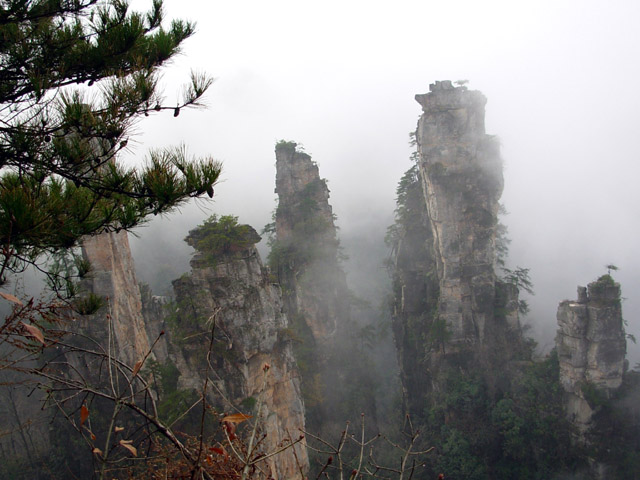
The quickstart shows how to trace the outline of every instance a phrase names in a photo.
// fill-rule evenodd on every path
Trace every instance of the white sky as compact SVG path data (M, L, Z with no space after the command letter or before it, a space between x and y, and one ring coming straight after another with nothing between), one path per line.
M640 258L637 253L640 222L640 191L638 183L640 152L640 89L637 85L640 71L640 2L635 0L449 1L247 1L165 0L166 16L197 20L197 34L185 44L184 53L165 73L167 102L173 102L179 80L187 80L189 68L206 71L217 79L206 99L210 109L183 111L177 120L165 114L141 122L134 155L142 157L148 148L185 142L193 154L211 154L224 162L224 181L216 189L215 201L205 208L188 208L164 221L163 235L182 239L187 231L212 213L235 214L258 230L269 221L275 202L275 141L283 139L299 141L320 165L321 176L328 178L333 206L343 232L392 215L396 183L409 165L408 133L414 129L421 110L413 98L435 80L470 79L469 87L487 95L487 133L499 135L505 164L505 190L502 199L509 213L512 264L530 267L537 294L532 300L535 329L550 343L555 333L555 313L559 300L575 297L575 286L597 279L608 262L620 266L615 278L622 283L625 315L630 331L640 338ZM632 365L640 360L640 347L629 344ZM142 241L158 234L158 228L141 229ZM146 9L151 1L135 0L133 9Z

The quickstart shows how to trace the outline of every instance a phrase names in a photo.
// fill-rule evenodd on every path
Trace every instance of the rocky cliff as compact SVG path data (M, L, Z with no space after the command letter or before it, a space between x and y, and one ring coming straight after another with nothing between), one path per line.
M445 321L450 331L452 344L482 342L485 338L487 326L493 321L496 277L494 270L496 225L499 202L503 187L502 168L498 145L494 137L485 134L484 119L485 98L479 91L470 91L463 87L454 87L447 81L431 84L430 93L415 96L423 111L418 124L416 135L419 157L418 165L426 202L429 225L433 234L433 252L441 295L437 304L439 318Z
M372 365L362 347L363 340L359 333L365 324L356 322L351 312L352 295L348 288L345 273L340 262L340 248L326 181L320 178L317 164L293 142L279 142L276 146L276 191L278 198L269 263L274 278L282 286L285 309L290 320L295 341L294 350L301 373L308 429L329 436L344 428L344 421L359 419L361 413L365 413L371 432L377 429L375 392Z
M430 93L415 96L422 109L415 136L417 151L414 156L415 164L404 176L398 188L398 206L395 225L389 230L389 240L393 247L392 260L394 284L393 326L402 374L406 406L409 412L419 414L431 393L442 390L442 370L449 367L474 369L480 364L503 369L521 342L518 314L518 288L514 283L501 281L495 273L497 217L503 185L502 167L497 140L485 133L484 122L485 97L479 92L453 86L448 80L430 85Z
M80 318L80 327L83 332L92 336L100 341L105 341L108 337L108 326L110 321L113 334L114 350L118 352L121 360L133 365L150 351L150 343L145 328L139 287L136 279L133 261L129 245L127 232L122 231L118 233L106 233L84 239L82 245L82 255L91 265L91 272L84 281L84 288L94 294L101 296L107 303L98 315Z
M171 329L168 359L179 370L178 389L201 391L207 374L212 383L209 389L209 401L221 412L231 412L236 408L255 414L258 402L262 402L261 415L257 420L265 437L262 447L266 454L274 451L290 438L297 439L304 428L304 408L301 397L299 380L292 352L287 316L283 312L283 306L279 287L272 284L263 266L255 245L260 239L255 230L245 225L237 225L232 217L223 217L219 220L210 221L190 232L187 240L197 251L191 262L192 271L173 282L177 307L167 321ZM297 445L295 452L290 449L269 460L273 478L291 479L308 466L307 450ZM206 352L211 349L209 366ZM225 221L224 233L221 226Z
M603 396L608 399L615 390L621 386L625 369L626 339L621 309L620 286L608 275L604 275L586 287L578 287L578 299L574 301L564 301L558 306L557 319L559 328L557 333L556 342L560 368L560 382L565 392L567 415L577 427L580 433L584 433L590 425L591 419L598 402L596 397Z
M349 311L346 302L346 277L338 262L339 248L332 209L328 201L329 191L325 180L320 178L318 167L309 155L296 149L296 144L291 142L280 142L276 147L276 192L278 196L278 205L275 216L276 247L272 252L272 265L285 289L285 300L290 314L301 317L317 342L323 342L335 336Z

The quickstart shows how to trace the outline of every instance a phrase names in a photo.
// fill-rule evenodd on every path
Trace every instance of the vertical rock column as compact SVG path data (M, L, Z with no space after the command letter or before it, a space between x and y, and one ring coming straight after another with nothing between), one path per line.
M144 324L139 286L137 282L127 232L122 231L118 233L106 233L92 237L84 238L82 246L82 255L91 263L91 273L85 284L89 291L104 298L107 305L106 313L110 314L116 349L120 354L120 359L132 366L149 351L150 345ZM98 335L98 329L106 335L106 322L92 318L83 320L83 327ZM107 337L95 335L98 339L106 341Z
M316 342L321 342L334 336L348 315L346 277L338 261L338 244L332 209L328 202L329 192L325 181L320 178L318 167L308 154L296 150L296 143L282 142L276 146L276 191L279 201L275 219L277 244L280 254L277 263L279 280L285 289L285 298L289 313L303 317Z
M620 297L620 286L612 280L609 275L605 275L595 282L589 283L588 288L578 287L578 301L563 301L558 307L557 318L559 327L556 340L560 369L560 382L566 393L566 407L568 416L578 428L579 432L584 433L588 427L594 410L594 396L603 395L607 397L622 384L626 350L626 340L622 317Z
M170 335L174 343L170 357L180 371L179 388L202 391L207 371L216 388L209 388L209 400L221 411L231 411L235 408L247 410L254 407L260 397L262 403L260 422L261 431L266 434L261 446L265 455L277 451L290 437L294 442L305 427L304 408L290 340L287 335L288 321L283 309L280 289L271 283L261 261L255 245L261 238L250 226L239 226L247 231L241 243L219 251L198 251L191 261L191 272L173 281L177 310L176 326ZM308 470L308 455L303 445L299 444L269 459L272 477L281 479L298 478L301 469ZM197 249L201 231L194 229L185 240ZM211 344L211 368L207 368L206 355L210 345L212 329L215 335Z
M485 98L479 91L469 91L464 87L453 87L449 80L430 85L430 93L415 96L423 110L416 133L419 156L419 168L433 239L433 247L440 289L437 314L445 322L451 334L451 344L482 343L494 315L495 286L496 278L494 271L496 226L499 201L503 187L502 167L497 141L485 134L484 119Z

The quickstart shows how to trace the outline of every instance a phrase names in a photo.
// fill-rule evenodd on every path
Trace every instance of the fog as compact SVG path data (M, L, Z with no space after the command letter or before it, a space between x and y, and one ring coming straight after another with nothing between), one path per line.
M576 286L595 280L611 262L621 268L613 277L622 284L627 331L640 338L640 262L636 250L640 219L640 193L637 183L640 146L640 94L635 82L639 72L640 44L637 32L640 4L635 1L514 1L398 2L353 1L343 2L258 1L226 2L164 0L167 16L197 20L197 34L186 43L182 56L167 69L163 78L167 103L171 105L192 68L217 78L207 97L207 110L184 110L178 118L161 114L141 121L129 144L128 161L140 161L149 148L185 143L194 155L209 154L224 162L224 172L213 201L197 201L136 231L138 238L131 241L135 253L143 280L156 279L186 266L188 247L181 242L187 231L213 213L236 215L259 230L270 220L275 204L275 142L282 139L300 142L319 164L321 175L329 180L331 200L348 254L360 250L357 239L365 233L376 251L393 214L396 183L410 166L408 135L414 128L421 109L412 97L437 80L469 80L468 88L482 91L487 98L486 129L501 138L505 185L502 201L510 214L504 218L512 238L510 264L530 268L536 292L528 320L542 347L551 348L555 331L555 313L559 300L575 298ZM640 347L628 343L631 366L640 360ZM136 0L133 9L146 9L151 1ZM154 267L165 261L165 271Z

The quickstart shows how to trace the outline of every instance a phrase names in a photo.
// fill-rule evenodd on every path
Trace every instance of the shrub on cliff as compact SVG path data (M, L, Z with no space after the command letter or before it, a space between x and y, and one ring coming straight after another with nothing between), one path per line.
M216 256L235 252L246 248L259 242L261 238L251 226L247 225L242 225L238 223L238 217L229 215L219 217L214 214L201 225L190 231L185 240L188 244L201 253L205 255L208 260L213 260Z

